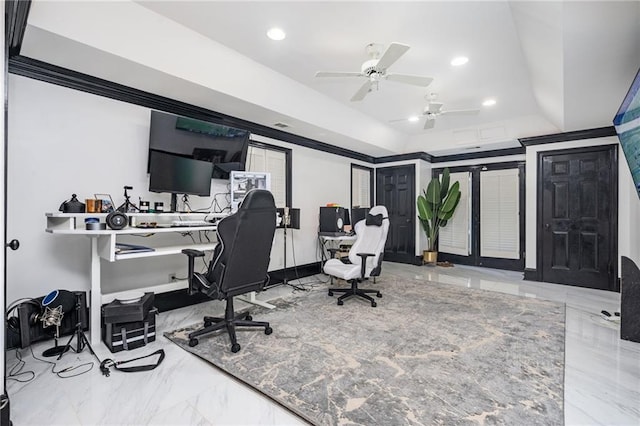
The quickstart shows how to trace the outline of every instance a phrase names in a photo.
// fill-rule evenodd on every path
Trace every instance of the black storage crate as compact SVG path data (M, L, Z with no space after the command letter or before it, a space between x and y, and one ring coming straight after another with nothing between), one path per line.
M122 323L139 321L143 321L147 318L149 311L153 308L155 296L153 292L147 292L139 301L124 303L118 300L102 306L102 318L104 323Z
M143 321L139 321L118 323L108 323L103 320L102 331L102 337L104 342L112 353L135 349L144 346L149 342L155 341L156 336L155 317L158 310L154 308L149 310L147 316Z

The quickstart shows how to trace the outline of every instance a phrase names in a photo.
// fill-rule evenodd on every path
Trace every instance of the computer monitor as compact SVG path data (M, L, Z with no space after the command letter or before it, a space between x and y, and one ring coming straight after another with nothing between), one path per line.
M157 151L151 151L149 162L150 168L149 191L152 192L172 193L171 204L171 211L176 211L177 198L176 194L184 194L202 196L209 196L210 192L213 166L210 162L197 160Z
M253 189L262 189L271 190L270 183L270 173L265 172L230 171L231 197L231 212L233 213L237 211L238 207L244 198L247 192Z

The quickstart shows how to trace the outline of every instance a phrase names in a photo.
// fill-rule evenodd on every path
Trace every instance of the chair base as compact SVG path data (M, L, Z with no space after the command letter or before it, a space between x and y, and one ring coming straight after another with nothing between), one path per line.
M233 298L227 298L224 318L206 316L203 318L204 328L194 331L188 335L190 348L196 346L199 342L197 337L212 333L219 330L226 328L231 341L231 351L234 353L238 352L241 348L237 342L236 333L235 334L236 327L264 327L264 333L269 336L273 331L268 322L253 321L251 315L248 313L235 314L233 304Z
M350 280L351 288L328 288L328 296L333 296L333 292L341 293L345 293L337 299L337 305L343 305L345 299L354 296L360 297L365 299L370 302L372 307L378 306L374 299L367 294L376 294L376 297L381 298L382 294L378 290L370 289L362 289L358 288L358 280Z

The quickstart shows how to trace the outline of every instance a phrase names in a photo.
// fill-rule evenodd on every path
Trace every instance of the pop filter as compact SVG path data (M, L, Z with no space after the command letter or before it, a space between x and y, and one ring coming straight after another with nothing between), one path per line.
M61 305L62 308L62 312L67 313L71 312L75 307L76 302L74 293L70 291L66 290L54 290L44 297L41 303L43 308L49 307L50 309L54 309Z

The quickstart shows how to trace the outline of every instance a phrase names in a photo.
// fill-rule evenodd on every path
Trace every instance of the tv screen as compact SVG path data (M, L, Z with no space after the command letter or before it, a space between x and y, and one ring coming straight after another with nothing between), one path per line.
M233 171L230 174L230 182L231 186L230 197L231 213L236 212L239 206L248 192L253 189L262 189L271 190L271 183L270 185L271 175L267 172L255 172Z
M634 79L629 90L622 103L613 121L620 143L628 164L637 193L640 197L640 69Z
M209 196L210 194L212 171L213 167L212 163L165 153L157 151L151 151L149 159L150 169L149 191L154 192L163 192L175 194L187 194L201 196Z
M215 165L212 172L212 178L228 179L230 170L244 170L250 133L248 131L218 124L160 112L152 110L151 115L149 145L149 151L159 151L203 161L210 162Z

